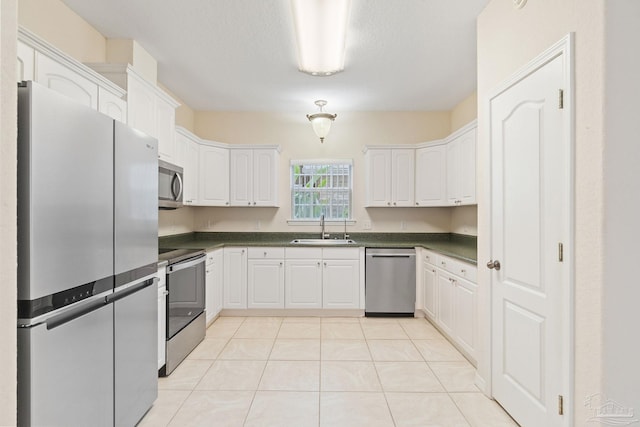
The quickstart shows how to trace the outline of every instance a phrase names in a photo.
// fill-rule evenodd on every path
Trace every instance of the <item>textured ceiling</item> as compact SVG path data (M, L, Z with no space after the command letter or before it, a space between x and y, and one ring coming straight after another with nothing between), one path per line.
M290 0L62 0L108 38L135 38L158 62L158 79L195 110L256 111L315 111L315 99L328 99L327 111L406 111L449 110L476 88L476 18L489 0L353 0L347 38L345 71L329 77L315 77L297 71Z

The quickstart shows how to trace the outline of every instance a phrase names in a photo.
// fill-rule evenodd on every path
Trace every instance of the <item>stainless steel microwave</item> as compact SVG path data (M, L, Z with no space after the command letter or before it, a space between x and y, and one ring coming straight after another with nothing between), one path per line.
M158 205L160 209L175 209L183 206L183 169L180 167L158 159Z

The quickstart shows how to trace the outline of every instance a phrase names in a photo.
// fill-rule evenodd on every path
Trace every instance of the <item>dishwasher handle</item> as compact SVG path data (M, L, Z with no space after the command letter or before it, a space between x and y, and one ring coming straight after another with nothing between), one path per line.
M405 254L376 254L372 255L368 255L369 257L376 258L410 258L415 257L415 255Z

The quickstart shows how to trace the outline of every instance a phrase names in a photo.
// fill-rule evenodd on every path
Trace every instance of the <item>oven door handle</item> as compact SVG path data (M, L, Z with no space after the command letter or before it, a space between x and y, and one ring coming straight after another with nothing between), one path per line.
M172 265L168 267L168 274L169 274L188 268L192 267L202 262L204 262L206 255L202 254L195 259L190 261L182 262Z

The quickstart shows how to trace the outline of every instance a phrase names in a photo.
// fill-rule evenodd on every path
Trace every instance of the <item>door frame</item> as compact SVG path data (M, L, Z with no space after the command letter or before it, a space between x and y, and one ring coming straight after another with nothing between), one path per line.
M485 184L483 190L486 216L485 221L488 230L486 247L490 257L493 251L491 236L493 232L492 215L492 183L491 101L510 88L559 56L564 56L563 84L564 88L563 106L568 118L563 125L564 140L562 146L565 152L567 174L565 181L561 183L569 198L567 215L564 219L569 241L564 243L564 262L568 267L564 276L567 286L562 295L564 302L564 309L562 315L562 349L563 353L562 368L563 372L562 381L564 408L563 425L568 426L573 425L575 403L573 389L575 376L573 370L575 358L574 333L575 291L575 257L574 253L575 243L575 76L574 32L566 35L528 63L492 90L484 100L484 109L488 114L483 135L487 144L483 160L486 166L482 172L482 180ZM479 363L479 371L476 377L476 383L487 396L493 398L492 382L493 338L493 276L486 271L480 276L485 278L486 288L483 299L478 301L487 308L481 321L485 326L485 336L481 343L483 363ZM484 263L489 260L478 260L480 269L484 270Z

